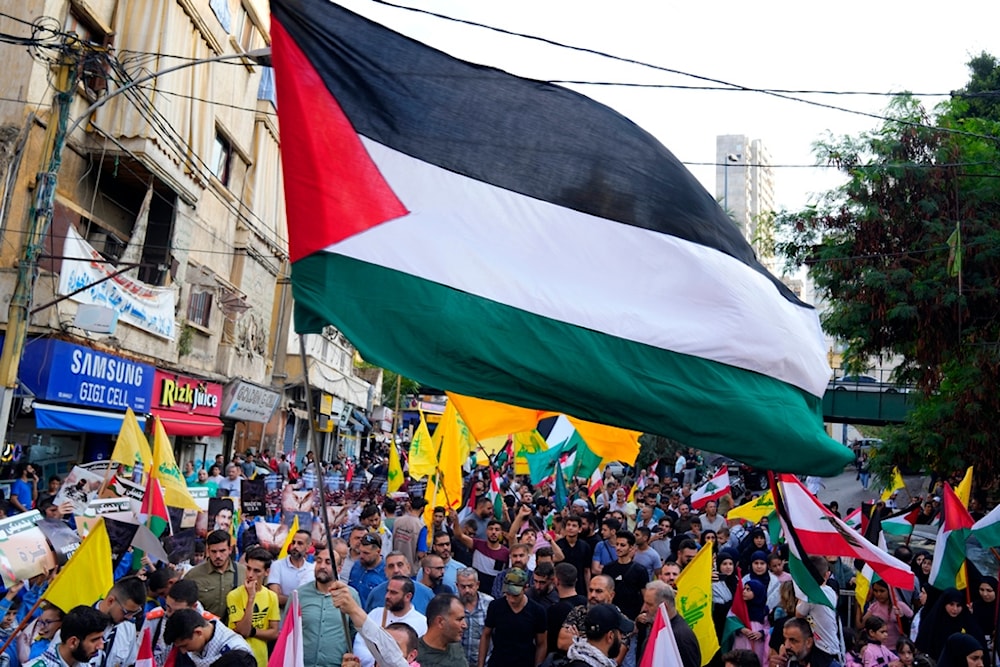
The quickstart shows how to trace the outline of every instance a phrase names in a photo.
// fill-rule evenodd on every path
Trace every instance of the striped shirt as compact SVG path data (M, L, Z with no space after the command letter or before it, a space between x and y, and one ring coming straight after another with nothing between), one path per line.
M467 627L462 636L461 643L470 667L478 664L479 649L482 632L485 623L486 613L490 603L495 599L490 596L479 592L476 605L473 610L465 609L465 615Z

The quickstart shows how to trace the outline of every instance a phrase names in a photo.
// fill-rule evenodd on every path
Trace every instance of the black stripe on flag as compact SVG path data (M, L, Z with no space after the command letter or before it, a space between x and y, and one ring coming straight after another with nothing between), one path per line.
M806 307L795 295L762 267L736 225L677 158L645 130L612 109L574 91L548 83L516 77L498 69L467 63L402 35L326 0L272 0L272 15L302 49L359 134L405 154L453 172L530 197L592 215L670 235L723 252L767 276L787 300Z

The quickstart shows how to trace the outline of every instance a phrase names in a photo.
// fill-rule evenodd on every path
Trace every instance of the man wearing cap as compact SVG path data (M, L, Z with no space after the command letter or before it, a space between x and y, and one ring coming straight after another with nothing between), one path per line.
M531 586L533 582L533 572L528 569L528 563L531 551L531 546L525 543L520 543L512 545L509 550L510 566L498 573L490 592L491 596L497 599L503 595L502 590L506 573L513 569L518 569L527 573L527 586Z
M506 573L502 590L504 596L493 601L488 608L480 642L478 667L486 666L485 657L489 653L488 667L521 667L540 664L546 656L546 635L547 627L545 611L541 606L527 598L524 590L528 581L527 573L519 569L511 569ZM495 649L490 653L491 640Z
M568 662L565 667L616 667L617 661L612 656L618 656L622 647L622 637L634 631L634 624L615 607L609 604L598 604L589 609L585 618L585 634L575 639L567 652Z

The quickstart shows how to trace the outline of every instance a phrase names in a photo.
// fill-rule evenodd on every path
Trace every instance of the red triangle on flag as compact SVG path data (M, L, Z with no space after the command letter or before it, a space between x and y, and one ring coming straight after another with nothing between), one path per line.
M743 596L743 584L739 583L736 590L733 595L733 601L731 606L731 610L734 616L738 618L745 628L749 629L752 627L746 602ZM742 575L738 566L737 569L737 581L742 583Z
M154 667L154 662L150 632L150 627L147 625L142 632L141 638L138 651L135 662L135 667Z
M290 259L294 262L342 240L408 213L374 163L356 131L322 80L314 65L276 19L271 21L274 66L284 74L277 84L278 105L281 110L281 155L285 176L285 203L287 210ZM314 185L317 179L332 183L335 187L319 190Z

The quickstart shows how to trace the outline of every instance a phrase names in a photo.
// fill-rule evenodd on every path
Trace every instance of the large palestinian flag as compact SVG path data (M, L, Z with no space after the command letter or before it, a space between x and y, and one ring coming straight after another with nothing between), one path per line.
M762 267L732 221L680 162L649 134L613 110L568 89L460 61L323 0L272 0L272 35L297 332L310 333L331 324L345 334L367 360L442 389L671 437L688 445L725 453L760 467L820 474L839 473L852 454L822 431L821 399L831 375L816 313Z

